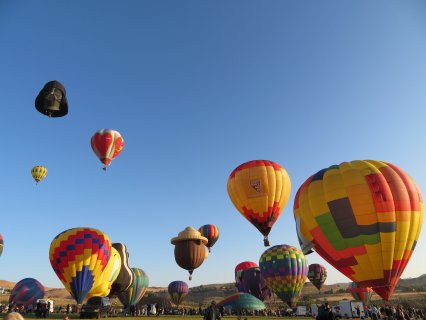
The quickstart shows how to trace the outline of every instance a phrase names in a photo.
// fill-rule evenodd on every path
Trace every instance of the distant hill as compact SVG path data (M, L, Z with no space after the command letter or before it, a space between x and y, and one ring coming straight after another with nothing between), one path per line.
M233 283L222 283L220 284L208 284L190 288L190 292L187 298L186 302L191 305L196 306L209 304L211 300L219 301L230 295L234 294L238 291ZM325 285L321 288L321 293L307 280L302 292L302 295L306 301L326 300L330 302L337 301L344 299L351 299L351 296L345 291L350 282ZM401 279L396 289L396 292L426 292L426 273L416 278ZM170 305L168 293L166 287L149 287L145 295L142 300L142 303L153 303L161 301L162 305ZM54 300L57 305L75 304L75 301L66 289L62 288L45 288L45 296ZM10 293L16 283L4 280L0 280L0 287L7 289ZM8 301L9 294L0 295L0 302ZM280 300L275 297L270 303L281 304ZM380 296L373 294L373 300L380 300ZM113 303L120 304L118 300L114 298Z

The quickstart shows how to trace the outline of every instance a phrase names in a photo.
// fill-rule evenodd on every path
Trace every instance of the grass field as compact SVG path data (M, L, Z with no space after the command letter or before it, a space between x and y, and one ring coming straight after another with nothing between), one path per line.
M156 320L154 319L161 320L203 320L202 316L184 316L162 315L160 316L154 316L124 317L120 317L104 318L102 319L121 320L151 320L149 319ZM294 318L278 317L272 316L268 317L246 316L241 317L233 316L226 316L222 319L227 320L242 320L246 319L251 320L258 320L262 319L275 320L285 320L296 319ZM45 319L56 320L64 320L65 318L63 314L54 313ZM41 319L37 318L32 314L32 315L25 316L25 319ZM70 315L69 319L79 319L78 314ZM300 320L313 319L307 317L296 317ZM1 318L5 318L5 314L1 314Z

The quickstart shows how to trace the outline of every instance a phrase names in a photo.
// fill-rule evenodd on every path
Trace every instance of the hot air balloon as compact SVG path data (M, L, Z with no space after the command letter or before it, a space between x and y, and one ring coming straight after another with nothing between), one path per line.
M43 166L34 166L31 171L31 174L33 178L36 182L37 183L44 179L47 175L47 168L46 168Z
M259 267L252 267L254 268L249 268L242 271L242 282L243 292L248 293L254 296L260 300L263 301L266 299L271 297L272 293L266 281L261 274Z
M147 289L149 285L149 280L148 276L142 269L136 268L131 268L135 276L135 280L132 286L124 292L121 293L117 296L122 304L127 307L130 306L136 306L139 301L141 300Z
M4 244L3 236L0 234L0 257L1 255L3 250Z
M47 82L38 95L35 100L35 106L37 110L41 113L50 117L60 117L65 116L68 112L68 105L65 88L60 82L55 80Z
M87 300L94 296L105 297L109 295L112 287L112 284L117 278L121 269L121 258L119 252L113 247L111 247L111 255L106 267L97 281L93 284L92 288L86 297Z
M114 130L108 129L100 129L92 136L91 141L91 146L94 152L99 159L104 165L103 170L106 170L106 167L110 165L111 161L115 159L121 152L124 146L124 141L120 133Z
M306 280L308 272L308 263L302 251L293 246L283 245L276 245L264 251L259 260L259 264L262 276L263 276L271 289L282 301L287 303L291 307L295 306L301 295L301 292Z
M357 301L361 301L364 305L369 305L370 303L373 291L372 288L368 287L359 287L357 283L353 282L352 282L347 289L348 292L351 293L352 297Z
M326 268L322 265L318 264L310 264L309 267L308 274L308 278L313 285L320 291L321 288L325 281L327 277L327 272Z
M112 283L112 287L109 296L112 297L117 296L119 293L124 292L132 286L134 282L135 276L132 270L129 265L128 260L129 254L126 245L122 243L112 243L112 247L116 249L120 255L121 261L121 267L118 276L114 282Z
M111 242L107 235L99 230L92 228L74 228L65 231L56 236L51 243L50 247L49 256L52 267L59 278L78 304L82 303L92 288L94 283L98 283L100 278L110 259L111 253Z
M217 227L215 225L211 224L207 224L205 225L204 225L198 229L202 236L207 238L209 240L208 241L206 245L210 253L213 245L215 244L219 237L219 231Z
M245 261L240 263L235 267L235 284L239 292L244 292L244 288L243 286L242 279L243 271L250 268L257 267L258 267L257 263L249 261Z
M168 292L170 296L171 301L179 308L179 305L185 300L188 293L189 293L189 289L187 284L183 281L172 281L168 286Z
M228 193L232 202L239 212L259 230L264 237L264 245L269 246L268 236L273 225L280 215L288 200L290 195L291 185L290 179L285 169L275 162L264 160L253 160L245 163L237 167L230 175L227 186Z
M14 304L17 306L24 306L25 308L30 305L35 305L37 300L44 298L45 291L44 287L40 282L35 279L31 278L25 278L18 282L13 288L9 298L9 303L13 305Z
M188 227L177 235L178 236L171 239L171 243L175 245L174 254L176 262L181 268L188 270L190 275L188 280L191 280L193 271L201 265L205 259L207 251L205 247L208 241L206 237L201 236L200 232L196 230L192 227Z
M319 171L304 182L297 192L294 203L294 216L300 225L300 232L307 241L311 242L315 251L338 270L362 287L370 287L385 300L389 299L414 250L421 228L423 217L423 203L420 191L412 179L401 169L390 163L372 160L357 160L350 162L344 162Z
M258 310L256 311L262 310L267 308L264 303L253 295L246 293L236 293L226 298L218 303L218 305L235 312L246 310Z

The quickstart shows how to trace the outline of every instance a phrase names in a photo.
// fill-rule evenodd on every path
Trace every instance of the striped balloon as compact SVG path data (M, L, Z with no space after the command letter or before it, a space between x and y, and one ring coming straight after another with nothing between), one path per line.
M118 297L121 303L126 307L131 306L136 306L141 299L144 295L149 285L149 278L147 274L141 269L137 268L132 268L135 278L133 285L128 289L126 291L119 294Z
M276 245L263 252L259 261L259 266L263 277L266 281L271 289L281 300L285 302L291 307L295 306L301 295L302 289L306 281L308 272L308 263L302 251L293 246L285 245Z
M0 234L0 255L1 255L3 250L4 244L3 236Z
M18 306L22 306L26 307L30 305L35 306L38 299L43 299L45 292L44 286L40 282L35 279L31 278L25 278L18 282L13 288L9 298L9 303Z
M189 293L189 289L187 283L183 281L172 281L168 286L168 292L170 296L172 302L179 308L179 305L185 300L188 293Z
M65 287L79 304L83 303L87 295L90 291L94 283L98 283L99 279L108 263L111 255L111 242L107 235L99 230L92 228L74 228L65 231L56 236L51 243L49 256L52 267L59 278Z
M209 252L211 251L211 247L216 243L219 237L219 232L218 227L212 224L206 224L199 228L198 230L201 234L203 236L207 238L208 240L206 247L208 248Z

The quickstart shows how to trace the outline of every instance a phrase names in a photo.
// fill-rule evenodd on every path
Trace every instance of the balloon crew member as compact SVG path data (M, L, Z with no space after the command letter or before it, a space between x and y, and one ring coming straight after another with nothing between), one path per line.
M218 309L216 307L216 302L214 301L212 301L210 306L206 309L204 317L204 320L220 320L220 313Z

